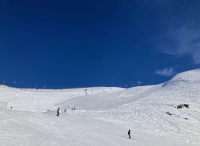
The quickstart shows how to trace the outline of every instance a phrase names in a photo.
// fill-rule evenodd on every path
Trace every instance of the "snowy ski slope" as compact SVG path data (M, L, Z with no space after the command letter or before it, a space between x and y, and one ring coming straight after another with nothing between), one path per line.
M126 89L114 87L99 87L87 88L54 90L46 89L22 89L12 88L5 86L0 86L0 102L8 102L8 109L0 109L0 145L5 146L23 146L27 145L32 146L81 146L128 146L132 145L141 146L187 146L200 145L200 69L180 73L169 81L162 84L149 86L142 86ZM135 140L129 140L127 135L128 129L132 129L132 138ZM181 109L174 108L180 104L189 104L189 108L184 107ZM59 106L61 109L60 116L56 118L56 110ZM74 106L77 110L71 110ZM87 89L87 96L84 90ZM65 114L64 109L68 109ZM11 105L14 108L10 109Z

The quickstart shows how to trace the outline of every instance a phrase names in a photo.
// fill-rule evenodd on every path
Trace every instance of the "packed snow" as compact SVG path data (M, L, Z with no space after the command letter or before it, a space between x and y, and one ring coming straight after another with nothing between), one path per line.
M51 89L21 89L8 87L4 85L0 86L0 102L8 102L7 108L0 108L0 146L7 146L62 146L66 145L71 146L128 146L132 145L141 146L187 146L200 145L200 69L180 73L169 81L162 84L147 86L138 86L127 89L115 87L101 87L49 90ZM128 139L127 131L131 128L131 135L132 139ZM57 107L61 108L59 117L56 116ZM178 109L177 106L183 107ZM189 105L188 109L186 105ZM77 110L71 110L75 108Z

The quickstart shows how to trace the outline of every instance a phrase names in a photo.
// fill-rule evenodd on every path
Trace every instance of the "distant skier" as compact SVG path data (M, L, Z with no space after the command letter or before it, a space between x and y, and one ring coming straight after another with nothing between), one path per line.
M129 139L131 139L131 130L129 130L128 133Z
M76 110L75 106L74 109L75 110Z
M57 111L57 115L59 118L59 112L60 108L58 108Z

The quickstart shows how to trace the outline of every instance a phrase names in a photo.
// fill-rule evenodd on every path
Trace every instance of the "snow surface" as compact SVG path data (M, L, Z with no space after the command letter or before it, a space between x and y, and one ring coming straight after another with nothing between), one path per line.
M8 109L0 109L0 145L3 146L76 146L128 146L132 145L139 146L191 146L196 145L200 146L200 69L180 73L169 81L162 84L149 86L140 86L127 89L112 87L97 87L89 88L66 89L53 90L47 89L20 89L4 86L0 86L0 102L8 102ZM181 109L174 108L180 104L189 104L189 108L184 107ZM59 106L61 109L60 116L56 118L56 110ZM128 139L127 133L130 128L133 140ZM72 110L75 106L76 110ZM85 90L87 89L87 96ZM64 109L67 110L65 114Z

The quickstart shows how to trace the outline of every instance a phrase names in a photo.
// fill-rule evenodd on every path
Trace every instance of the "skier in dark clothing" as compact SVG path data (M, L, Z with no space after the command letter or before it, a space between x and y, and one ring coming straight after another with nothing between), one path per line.
M59 118L59 109L61 108L58 108L57 111L57 115Z
M129 130L128 133L129 139L131 139L131 130Z

